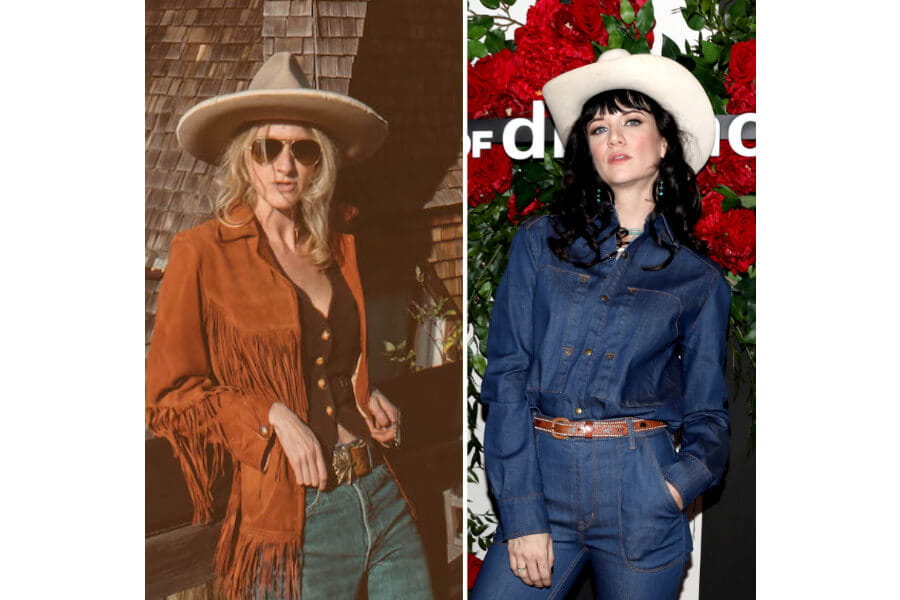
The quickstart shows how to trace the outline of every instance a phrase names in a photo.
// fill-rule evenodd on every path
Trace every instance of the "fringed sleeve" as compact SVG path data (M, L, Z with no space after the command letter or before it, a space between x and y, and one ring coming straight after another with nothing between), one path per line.
M202 292L200 281L201 266L198 251L182 233L173 240L168 265L160 288L157 316L146 367L146 417L148 426L153 432L169 441L184 473L188 490L194 506L194 523L209 522L213 512L212 485L216 476L222 470L225 451L244 464L263 470L274 439L268 426L266 401L243 394L240 390L219 384L213 377L204 323Z

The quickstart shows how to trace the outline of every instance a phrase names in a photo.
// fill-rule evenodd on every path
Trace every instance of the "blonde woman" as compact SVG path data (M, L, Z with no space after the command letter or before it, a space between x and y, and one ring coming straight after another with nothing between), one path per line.
M147 419L151 430L169 440L182 466L195 508L195 522L209 521L212 510L211 484L227 453L235 467L231 493L215 560L227 598L353 598L364 588L370 598L431 598L431 589L420 538L380 448L397 441L398 411L384 396L370 389L367 370L365 312L353 238L334 231L331 201L340 162L362 160L378 149L387 134L387 123L371 108L349 96L310 88L294 53L275 53L256 74L247 91L212 98L193 107L178 124L178 140L187 152L212 164L221 164L221 192L215 204L215 219L175 236L161 290L156 322L147 363Z

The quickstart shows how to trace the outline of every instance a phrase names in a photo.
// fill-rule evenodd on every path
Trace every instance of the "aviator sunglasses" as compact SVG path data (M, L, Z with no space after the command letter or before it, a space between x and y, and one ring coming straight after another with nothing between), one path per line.
M311 166L317 164L321 156L321 147L316 141L310 139L294 140L284 140L272 138L255 139L249 147L251 156L255 162L261 165L268 165L275 161L282 151L285 145L289 147L291 154L295 160L306 166Z

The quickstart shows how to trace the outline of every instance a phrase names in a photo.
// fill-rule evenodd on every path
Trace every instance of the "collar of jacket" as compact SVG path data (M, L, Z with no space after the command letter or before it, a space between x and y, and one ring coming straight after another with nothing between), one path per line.
M220 240L224 242L228 242L247 237L259 237L260 233L259 226L252 210L246 204L242 203L227 213L226 217L233 225L226 224L220 219L217 220L217 233Z
M645 232L652 227L659 237L669 243L676 248L680 248L680 243L673 234L665 216L661 213L652 212L646 217L643 228ZM612 230L620 226L619 220L615 210L612 210L610 222L608 226L601 231L599 238L604 239L607 235L612 236Z
M675 248L680 248L680 243L679 242L672 232L665 216L661 213L651 213L647 218L645 225L645 231L647 228L648 224L652 224L657 234L662 238L667 238L667 241L672 244Z

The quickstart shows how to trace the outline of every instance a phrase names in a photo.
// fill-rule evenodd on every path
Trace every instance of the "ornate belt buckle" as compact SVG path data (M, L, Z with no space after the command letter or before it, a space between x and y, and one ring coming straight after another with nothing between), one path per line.
M564 422L568 423L570 421L564 417L557 417L551 420L551 430L550 432L553 437L557 439L565 439L569 436L566 435L558 434L555 427L558 422Z
M334 450L332 462L338 485L345 483L352 483L353 477L353 465L352 458L349 451L346 447L339 447Z

